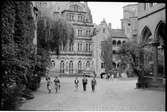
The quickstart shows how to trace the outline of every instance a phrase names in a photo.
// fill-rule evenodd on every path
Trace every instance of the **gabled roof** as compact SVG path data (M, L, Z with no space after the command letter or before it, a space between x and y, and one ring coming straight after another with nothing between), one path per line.
M127 37L122 29L111 29L111 34L113 38L116 37L127 38Z

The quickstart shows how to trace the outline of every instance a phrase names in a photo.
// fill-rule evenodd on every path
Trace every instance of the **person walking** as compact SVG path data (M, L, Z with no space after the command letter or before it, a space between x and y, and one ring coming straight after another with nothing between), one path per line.
M95 91L96 81L95 77L93 77L93 79L91 81L92 92L94 92Z
M47 77L47 88L49 92L50 94L51 92L51 82L50 77Z
M79 81L77 76L75 80L74 81L76 91L77 90L79 86Z
M85 73L82 80L83 86L83 91L86 91L87 79L85 75Z
M60 81L57 76L56 76L54 80L56 93L58 92L59 89L60 91Z

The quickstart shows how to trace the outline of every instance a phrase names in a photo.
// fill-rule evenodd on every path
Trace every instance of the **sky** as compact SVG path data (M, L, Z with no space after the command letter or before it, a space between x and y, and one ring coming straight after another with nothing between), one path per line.
M120 29L121 27L121 23L120 19L124 18L123 17L123 6L130 4L137 4L134 2L128 2L130 3L126 2L88 2L88 5L91 11L92 16L93 20L93 23L100 24L100 22L104 19L105 19L107 23L111 23L112 25L110 26L114 29Z

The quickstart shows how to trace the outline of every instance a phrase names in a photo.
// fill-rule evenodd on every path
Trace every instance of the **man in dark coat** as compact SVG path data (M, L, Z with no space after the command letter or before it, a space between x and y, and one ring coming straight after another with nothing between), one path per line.
M84 76L82 80L83 86L83 90L86 91L87 79L84 73Z

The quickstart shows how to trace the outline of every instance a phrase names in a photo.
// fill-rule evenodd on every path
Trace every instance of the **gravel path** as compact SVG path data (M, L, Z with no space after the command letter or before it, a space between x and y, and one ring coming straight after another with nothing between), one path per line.
M56 95L54 88L51 94L48 94L48 92L46 88L46 83L44 79L41 83L41 87L37 91L33 93L35 97L34 99L26 101L20 108L20 110L69 110L73 111L77 110L88 111L109 111L107 110L116 111L124 111L128 110L135 111L141 110L139 111L164 111L165 109L165 92L163 91L151 90L135 89L136 79L128 79L122 80L124 79L109 80L101 79L97 79L97 84L95 93L92 93L90 83L90 79L88 79L87 91L85 93L82 89L81 80L81 78L79 78L80 82L79 89L76 91L74 88L74 78L60 78L61 84L61 89Z

